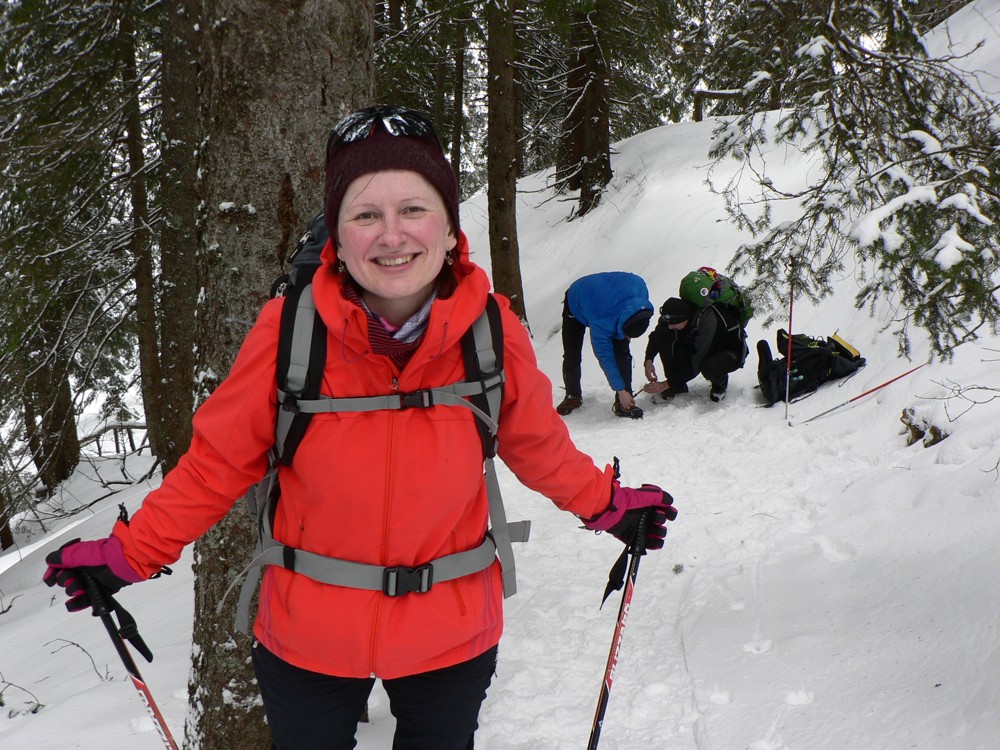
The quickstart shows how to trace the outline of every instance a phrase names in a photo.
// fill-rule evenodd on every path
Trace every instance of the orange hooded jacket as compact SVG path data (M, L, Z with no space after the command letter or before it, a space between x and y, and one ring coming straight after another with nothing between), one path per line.
M489 523L481 444L473 412L459 407L436 406L418 410L315 414L290 466L278 470L282 490L273 531L278 541L328 556L377 565L415 567L444 555L478 547ZM288 663L316 672L347 677L394 678L450 666L475 657L498 643L502 629L502 587L498 561L484 571L432 586L431 591L390 597L378 592L326 585L283 568L267 567L264 574L254 632L263 645ZM274 441L277 406L276 364L281 298L267 303L243 344L228 377L195 413L191 448L127 524L114 527L132 567L147 577L178 558L182 549L212 526L267 471L267 453ZM335 252L328 242L313 284L316 307L328 329L328 356L322 392L328 395L366 396L415 391L465 379L460 339L483 310L490 284L484 271L469 261L467 239L460 234L456 267L459 283L453 295L433 303L428 328L412 358L401 371L387 357L370 352L366 312L343 297L334 267ZM580 517L592 517L609 506L612 468L602 471L572 444L566 426L553 409L551 383L537 366L530 340L505 298L498 298L502 310L506 382L498 429L498 455L522 483Z

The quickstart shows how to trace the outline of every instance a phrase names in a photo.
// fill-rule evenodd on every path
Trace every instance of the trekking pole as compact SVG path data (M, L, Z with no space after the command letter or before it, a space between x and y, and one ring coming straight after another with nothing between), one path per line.
M125 639L129 640L133 645L148 661L152 661L152 654L140 636L134 619L124 608L115 601L113 596L102 589L90 574L78 569L91 601L94 616L101 618L122 661L147 710L151 717L159 735L168 750L180 750L171 734L165 720L156 703L125 643ZM111 615L112 611L117 614L120 627L116 627Z
M914 368L858 395L821 413L803 421L801 424L805 424L824 416L866 396L885 387L925 366L928 363L923 363Z
M640 559L646 552L644 542L648 515L650 511L646 511L640 519L634 541L622 555L629 554L629 564L615 630L604 675L591 733L586 750L597 750L601 732L620 651L623 633L628 616Z
M790 397L790 386L792 366L792 340L793 328L792 324L794 293L794 257L789 258L789 317L788 336L786 358L786 381L785 396L784 419L788 422L788 409Z

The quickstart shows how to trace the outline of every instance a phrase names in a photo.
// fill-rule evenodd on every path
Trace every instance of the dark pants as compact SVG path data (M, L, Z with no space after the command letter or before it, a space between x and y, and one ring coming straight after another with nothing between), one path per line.
M695 372L692 361L693 350L686 341L677 339L669 334L660 336L657 328L651 336L662 364L666 380L670 382L672 388L680 389L700 372L714 386L720 390L725 390L728 384L728 374L743 367L743 353L727 349L721 349L710 353L700 362L699 372Z
M570 312L564 299L562 326L563 358L563 379L567 396L582 398L581 371L583 345L586 328ZM627 389L631 392L632 374L632 359L628 339L611 339L616 364Z
M274 750L350 750L356 746L355 736L359 719L376 680L335 677L298 668L278 658L259 643L255 643L252 652L253 665L260 687L266 716L272 735ZM382 681L396 722L393 750L473 750L479 711L496 668L497 648L493 647L480 656L451 667L415 675Z

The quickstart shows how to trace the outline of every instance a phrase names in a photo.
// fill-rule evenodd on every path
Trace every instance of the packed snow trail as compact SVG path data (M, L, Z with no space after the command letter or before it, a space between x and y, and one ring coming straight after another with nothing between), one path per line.
M767 566L774 550L801 557L801 568L815 570L818 577L855 556L850 540L814 532L849 476L873 470L871 461L852 452L853 436L790 426L783 418L784 405L761 409L745 372L738 374L726 400L716 405L707 400L707 382L695 385L692 393L662 404L640 396L646 415L641 422L615 418L603 390L585 394L585 406L566 419L581 448L601 460L620 455L624 483L658 482L674 495L680 513L662 553L650 553L643 562L601 740L609 747L649 746L651 717L655 717L657 747L781 749L780 726L810 711L815 698L810 669L796 661L796 650L811 641L809 617L775 618L777 585ZM613 538L596 538L506 474L503 481L511 518L532 517L533 540L519 551L519 595L506 603L507 632L502 644L498 674L484 708L477 748L578 748L586 744L614 626L619 593L598 609L609 567L621 549ZM743 633L724 654L716 651L717 628ZM762 693L770 712L758 714ZM791 406L801 415L809 400ZM508 716L518 716L517 727L509 725ZM740 699L753 694L753 704Z

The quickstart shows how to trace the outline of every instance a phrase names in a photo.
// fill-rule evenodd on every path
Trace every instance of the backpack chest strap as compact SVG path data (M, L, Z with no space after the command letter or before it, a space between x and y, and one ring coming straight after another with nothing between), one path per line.
M315 399L299 399L292 394L279 389L277 398L281 409L286 412L310 414L344 412L364 412L382 410L404 410L410 408L426 408L439 405L464 407L470 409L495 433L497 425L494 419L470 402L466 397L488 393L500 387L505 381L505 374L501 372L481 381L462 381L446 386L405 393L400 393L377 396L347 397L323 397Z

